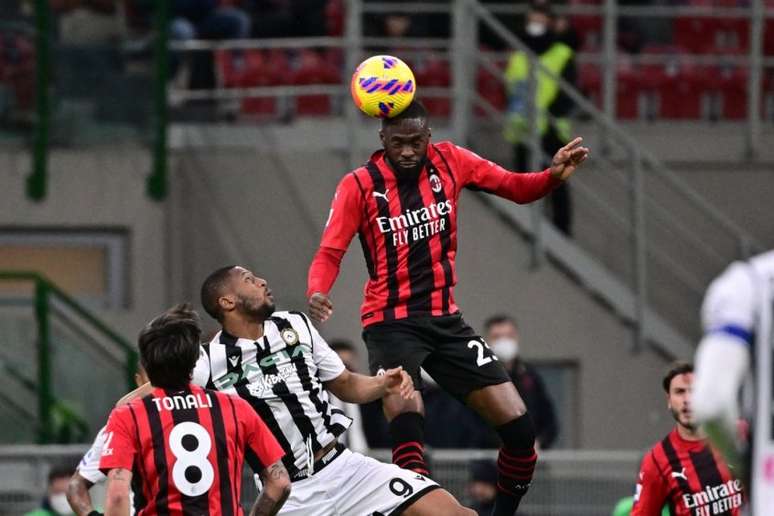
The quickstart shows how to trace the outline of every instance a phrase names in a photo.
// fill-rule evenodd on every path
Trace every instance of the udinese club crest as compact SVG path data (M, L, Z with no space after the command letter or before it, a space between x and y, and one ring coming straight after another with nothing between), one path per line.
M298 334L293 328L287 328L281 331L281 337L286 344L290 346L297 344L299 339Z
M442 183L440 179L437 174L430 174L429 179L432 191L436 193L440 192L442 189Z

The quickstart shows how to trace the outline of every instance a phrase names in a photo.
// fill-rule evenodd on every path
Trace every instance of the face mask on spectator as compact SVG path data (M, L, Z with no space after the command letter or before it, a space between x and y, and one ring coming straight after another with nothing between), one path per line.
M490 344L493 351L501 361L508 362L516 358L519 352L519 344L517 340L509 337L501 337Z
M544 35L547 31L547 25L541 22L537 21L531 21L526 24L526 33L530 36L535 37L539 37Z
M65 493L57 493L49 496L49 501L50 505L54 512L60 515L69 515L74 514L67 500Z

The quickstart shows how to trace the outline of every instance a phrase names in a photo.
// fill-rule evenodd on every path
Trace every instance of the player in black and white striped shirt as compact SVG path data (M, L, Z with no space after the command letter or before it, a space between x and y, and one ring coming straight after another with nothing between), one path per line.
M372 377L349 372L306 317L300 312L275 312L274 300L267 283L242 266L228 266L213 272L202 285L202 303L206 311L221 323L222 329L204 348L194 373L194 383L238 395L250 403L275 435L285 451L284 463L294 483L290 497L281 510L281 515L344 515L361 516L365 514L446 515L475 515L473 511L464 508L447 492L429 478L391 464L385 464L346 449L337 439L351 424L351 420L330 404L327 390L346 402L367 403L390 393L411 397L414 393L410 377L399 368L386 371L384 375Z

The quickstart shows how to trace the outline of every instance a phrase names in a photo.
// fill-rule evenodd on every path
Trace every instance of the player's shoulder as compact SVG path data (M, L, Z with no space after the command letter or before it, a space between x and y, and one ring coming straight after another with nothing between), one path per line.
M734 297L745 297L749 295L753 289L756 282L755 278L756 272L753 262L735 261L725 268L726 269L711 282L707 290L705 298L705 304L711 303L719 298Z
M756 273L764 277L770 278L774 278L774 250L771 250L764 253L757 255L749 260L750 266L754 269Z
M284 322L289 324L295 328L303 326L307 327L311 325L311 321L306 313L299 311L290 310L286 311L277 311L272 314L271 319L275 322Z

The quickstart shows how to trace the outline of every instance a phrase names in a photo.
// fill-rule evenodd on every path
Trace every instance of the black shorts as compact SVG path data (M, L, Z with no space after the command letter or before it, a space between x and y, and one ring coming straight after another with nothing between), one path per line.
M447 316L430 316L416 317L374 324L364 329L363 336L369 355L369 365L372 375L380 370L402 366L412 378L417 389L423 388L419 371L421 367L445 390L463 403L472 391L488 386L512 381L504 367L484 341L463 319L460 313Z

